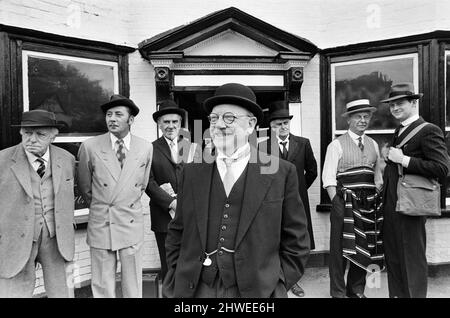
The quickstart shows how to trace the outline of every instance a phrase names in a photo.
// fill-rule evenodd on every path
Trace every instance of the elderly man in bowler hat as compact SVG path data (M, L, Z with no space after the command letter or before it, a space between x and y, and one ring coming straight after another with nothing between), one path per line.
M395 132L388 153L387 163L384 173L384 181L383 202L384 218L383 233L385 249L389 296L403 298L425 298L427 293L427 276L428 272L426 256L426 241L425 216L407 216L396 211L397 195L397 184L399 176L399 165L403 168L403 174L413 174L441 180L447 176L449 160L442 130L435 125L429 123L424 127L401 148L396 148L408 134L418 126L426 122L418 113L417 101L423 94L415 93L412 83L399 83L392 86L387 99L380 101L389 104L391 113L400 123Z
M35 286L35 277L36 263L41 263L47 297L58 298L73 297L73 285L72 276L66 272L66 266L74 257L74 181L75 159L70 153L58 147L51 145L58 133L59 125L54 114L44 110L31 110L22 114L22 120L19 126L23 143L0 151L0 201L2 205L0 212L0 298L8 297L32 297Z
M310 239L310 247L312 251L315 247L310 211L309 200L307 191L317 177L317 164L310 143L309 139L302 137L296 136L290 133L290 125L293 115L289 115L289 106L288 101L282 101L275 101L269 104L269 114L268 119L271 130L271 137L270 135L271 147L267 150L270 154L271 149L280 149L273 155L278 155L283 159L292 163L296 166L298 178L300 196L304 205L308 223L308 231ZM304 297L304 291L297 282L291 289L292 293L299 297Z
M382 219L379 209L378 189L382 186L382 178L379 163L379 150L377 142L365 134L370 122L371 117L376 108L371 106L368 99L357 99L346 104L346 111L341 116L346 117L349 128L347 132L335 139L328 145L322 174L323 186L327 191L332 203L332 209L330 215L331 226L330 235L330 257L329 264L330 286L330 293L333 298L365 298L364 292L367 272L376 269L381 270L383 265L382 241L378 234ZM350 263L346 283L344 279L346 269L347 259Z
M218 87L213 96L204 102L204 108L209 115L210 133L218 154L213 162L193 163L184 166L181 178L176 213L174 218L169 224L166 246L168 270L163 286L163 293L169 297L211 297L215 298L240 297L287 297L287 291L301 278L310 251L306 217L298 189L298 181L295 166L289 162L270 157L278 162L278 168L270 174L263 174L266 163L261 163L260 156L268 157L250 146L249 137L263 117L262 109L256 102L256 96L250 88L240 84L230 83Z
M104 113L109 132L84 141L79 150L78 180L80 189L89 205L89 216L87 232L87 242L90 247L91 261L91 286L94 297L116 297L115 288L117 261L119 255L121 266L121 288L123 297L142 298L142 248L144 237L144 222L141 201L141 197L147 187L152 157L152 145L143 139L131 134L130 130L139 109L132 100L120 95L113 95L108 103L100 106Z
M158 110L153 114L153 118L163 135L153 142L153 156L149 181L146 191L150 198L151 229L154 231L159 253L161 265L161 279L163 280L167 271L165 244L168 224L175 214L177 203L177 184L184 164L194 160L194 156L201 160L201 147L193 143L180 132L182 124L186 116L186 111L182 109L172 100L164 100L158 103L157 102Z

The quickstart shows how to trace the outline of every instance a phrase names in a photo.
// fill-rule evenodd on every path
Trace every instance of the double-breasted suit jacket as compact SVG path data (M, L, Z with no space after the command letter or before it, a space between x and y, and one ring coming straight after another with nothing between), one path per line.
M279 167L275 173L265 174L261 172L269 166L268 160L260 160L261 157L267 158L267 154L263 154L253 150L248 167L240 218L236 236L233 256L234 258L237 287L242 297L269 297L274 291L280 279L288 289L301 278L310 251L306 217L298 191L298 183L295 166L287 161L270 158L279 162ZM207 243L208 210L211 190L210 184L216 167L215 163L192 163L184 166L182 175L175 218L170 222L166 242L168 270L163 289L164 294L170 297L193 297L200 279Z
M0 212L0 278L10 278L18 274L23 268L29 259L32 247L35 221L35 211L30 173L30 165L22 144L0 151L0 198L1 205ZM52 173L52 179L54 191L54 213L56 236L58 249L62 257L67 261L72 261L74 254L74 187L75 157L68 152L58 147L50 145L50 158Z
M122 170L112 146L109 133L101 135L87 140L81 146L79 152L78 179L80 189L89 204L89 214L87 236L87 243L93 248L116 250L132 246L143 241L144 236L143 215L141 197L147 186L150 171L152 156L152 144L132 134L131 138L130 149L127 153Z
M153 156L148 186L146 192L150 199L151 229L155 232L166 233L168 225L171 219L169 212L169 205L175 199L160 187L160 184L170 183L175 193L178 193L177 184L184 164L192 160L196 161L201 158L201 147L188 141L189 140L183 138L178 142L179 158L178 162L174 162L172 158L169 146L164 137L160 137L152 143L153 147ZM194 145L198 146L194 149L192 146Z
M298 178L300 196L304 205L308 223L308 229L310 237L311 250L315 248L315 244L311 219L311 215L309 202L308 191L309 188L317 177L317 163L314 156L309 139L291 134L289 136L289 145L287 161L293 163L296 167ZM277 138L271 138L271 148L267 150L270 154L272 149L279 149L278 140Z

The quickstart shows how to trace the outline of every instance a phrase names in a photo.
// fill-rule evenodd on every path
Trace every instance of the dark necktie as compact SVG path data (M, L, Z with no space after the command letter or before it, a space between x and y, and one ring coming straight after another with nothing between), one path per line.
M118 146L117 150L116 155L119 161L121 168L123 168L123 164L125 159L124 142L122 139L119 139L115 142L119 145Z
M400 130L404 127L401 123L396 129L394 132L392 143L392 146L395 146L397 143L397 139L398 141Z
M280 143L282 146L283 147L282 152L282 158L286 160L288 156L288 151L286 147L287 141L282 141L284 142L280 142Z
M362 136L358 137L358 146L362 152L364 150L364 146L362 142L362 137L360 137Z
M35 161L39 162L40 165L39 166L36 172L37 172L37 173L40 177L41 179L44 176L45 172L45 166L44 159L43 159L39 157Z

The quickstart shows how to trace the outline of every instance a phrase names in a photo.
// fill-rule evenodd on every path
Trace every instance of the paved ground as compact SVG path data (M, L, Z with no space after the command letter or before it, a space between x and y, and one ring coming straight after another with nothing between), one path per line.
M300 282L300 284L305 291L305 298L330 298L329 293L329 282L328 267L314 267L312 268L306 268L305 273ZM450 270L443 270L432 274L428 281L428 298L450 298ZM379 274L379 276L372 276L367 278L365 294L368 298L387 298L388 296L387 275L385 271ZM288 294L289 298L298 298L290 292Z

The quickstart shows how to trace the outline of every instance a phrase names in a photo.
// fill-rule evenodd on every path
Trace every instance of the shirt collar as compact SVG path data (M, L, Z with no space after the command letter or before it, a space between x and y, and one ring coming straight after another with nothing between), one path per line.
M131 138L131 134L129 131L128 133L123 139L125 148L128 150L130 150ZM115 150L115 146L116 142L118 139L116 136L111 133L110 132L111 143L112 145L112 149Z
M353 140L357 140L360 136L362 140L363 138L364 140L364 132L361 136L356 134L350 130L348 130L348 133Z
M234 159L235 161L239 161L248 157L250 157L250 145L251 144L247 143L246 144L237 149L230 157L226 155L218 149L217 150L218 155L217 156L216 161L219 161L225 159Z
M278 137L280 136L277 136L278 144L282 143L280 142L285 142L289 143L289 139L290 135L288 135L286 139L282 140L282 139Z
M417 114L415 114L404 121L400 123L405 127L408 126L412 123L420 118L421 117Z
M170 148L170 143L173 141L176 147L177 145L177 138L174 138L174 140L171 140L167 138L165 136L163 137L169 146Z
M39 157L29 152L24 148L26 156L27 156L29 162L32 164L36 161L37 158L42 158L45 162L46 166L49 162L50 158L50 150L49 152L50 147L48 147L46 151L42 157Z

